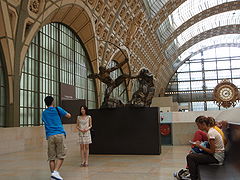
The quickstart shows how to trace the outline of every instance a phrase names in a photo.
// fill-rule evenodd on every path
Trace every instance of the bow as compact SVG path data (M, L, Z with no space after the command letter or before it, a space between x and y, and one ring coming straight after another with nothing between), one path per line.
M123 55L124 55L125 59L127 59L128 58L120 47L113 43L109 41L105 40L98 39L98 41L102 41L110 44L118 48ZM127 84L125 89L121 92L119 96L120 96L127 90L127 86L128 87L130 83L130 79L129 78L128 84ZM129 63L128 61L129 69L129 74L128 74L130 78L131 76L131 72ZM106 67L108 65L107 63Z

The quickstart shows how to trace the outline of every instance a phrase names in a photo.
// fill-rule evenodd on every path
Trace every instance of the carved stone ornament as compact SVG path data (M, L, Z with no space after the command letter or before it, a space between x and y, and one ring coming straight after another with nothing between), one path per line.
M40 4L40 0L31 0L30 2L29 9L30 11L37 14L39 12Z
M225 108L228 108L232 106L234 107L237 103L238 100L239 102L239 92L237 87L232 83L229 80L225 79L219 83L214 89L213 96L214 94L214 101L219 105L217 106L221 106Z

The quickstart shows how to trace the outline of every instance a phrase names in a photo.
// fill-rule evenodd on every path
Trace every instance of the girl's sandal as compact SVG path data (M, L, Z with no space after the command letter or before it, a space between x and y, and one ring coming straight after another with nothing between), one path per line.
M85 163L81 163L80 166L80 167L84 167L85 165Z

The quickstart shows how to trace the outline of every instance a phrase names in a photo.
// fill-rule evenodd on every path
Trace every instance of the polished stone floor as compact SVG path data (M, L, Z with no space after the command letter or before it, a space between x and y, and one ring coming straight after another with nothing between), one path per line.
M80 162L79 147L76 145L71 145L68 149L68 155L60 171L62 177L66 180L173 180L173 172L176 171L185 166L185 157L189 149L189 146L163 146L161 155L90 155L89 167L80 167ZM50 179L50 175L46 158L46 149L39 149L24 152L20 152L0 155L0 180L45 180Z

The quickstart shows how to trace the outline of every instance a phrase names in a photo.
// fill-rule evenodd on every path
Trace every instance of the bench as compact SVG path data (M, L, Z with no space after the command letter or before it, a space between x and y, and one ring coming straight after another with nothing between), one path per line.
M215 180L213 179L220 180L239 180L240 178L240 124L233 123L229 123L229 126L225 133L226 136L228 140L228 143L226 149L226 157L224 163L224 165L200 165L199 168L199 175L201 180Z

